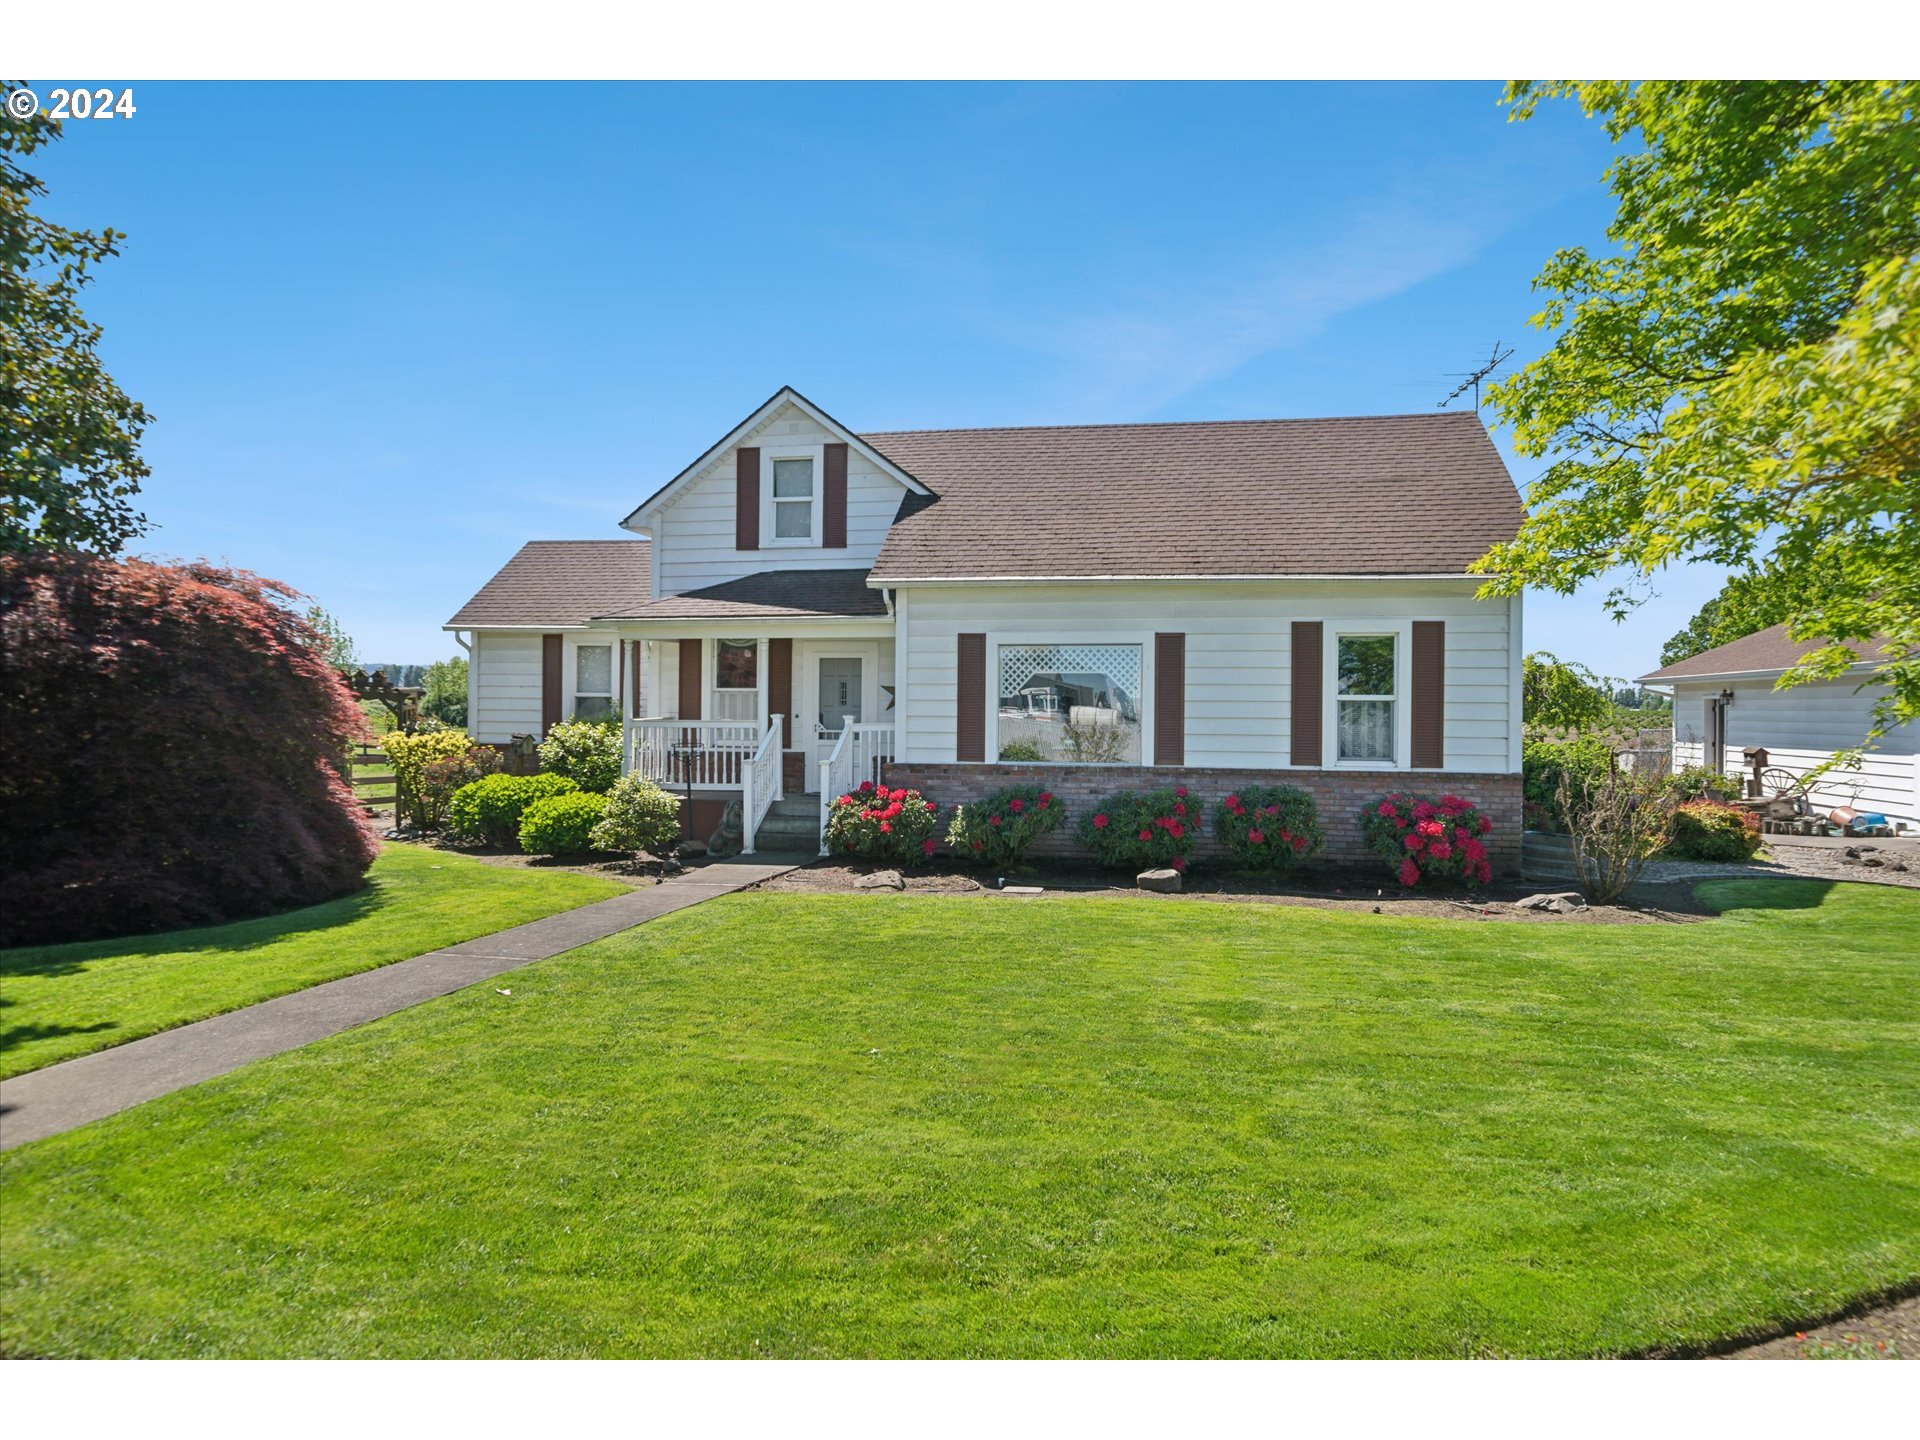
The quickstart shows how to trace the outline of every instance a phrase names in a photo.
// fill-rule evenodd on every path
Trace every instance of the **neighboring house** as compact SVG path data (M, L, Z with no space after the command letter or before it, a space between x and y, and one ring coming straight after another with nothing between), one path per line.
M1848 677L1774 688L1782 674L1818 645L1789 640L1782 624L1695 655L1641 677L1641 682L1673 692L1673 763L1676 768L1699 764L1726 774L1748 774L1744 753L1749 746L1765 748L1768 766L1801 776L1829 761L1836 752L1861 746L1871 726L1874 704L1887 693L1885 686L1865 684L1869 663L1863 659ZM1830 769L1814 783L1808 795L1817 812L1844 806L1905 821L1910 828L1920 823L1920 766L1916 762L1916 726L1897 726L1860 757L1858 767ZM1856 654L1871 654L1866 644L1852 644Z
M750 828L777 795L838 790L881 772L948 805L1036 775L1077 810L1107 790L1183 782L1208 801L1251 781L1298 783L1316 794L1334 854L1358 857L1358 807L1390 788L1464 793L1493 814L1496 864L1517 865L1521 766L1521 601L1478 599L1468 564L1515 533L1524 513L1510 477L1477 417L1467 412L1355 418L854 433L790 388L780 391L620 522L647 540L528 543L447 625L471 633L470 730L496 744L577 714L624 713L626 761L710 808L743 796Z

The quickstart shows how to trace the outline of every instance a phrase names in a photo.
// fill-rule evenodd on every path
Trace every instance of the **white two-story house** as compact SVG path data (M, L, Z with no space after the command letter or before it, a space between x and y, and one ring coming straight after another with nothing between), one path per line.
M781 390L619 521L636 539L529 543L447 623L470 646L470 732L496 744L578 715L622 714L626 763L689 795L697 812L742 800L748 840L773 804L886 775L952 804L1037 773L1069 803L1178 778L1205 799L1251 779L1299 784L1316 794L1334 855L1357 854L1359 805L1389 789L1463 793L1495 816L1495 863L1517 864L1521 751L1521 603L1478 599L1469 564L1516 531L1524 513L1511 479L1478 419L1470 414L855 433L792 389Z

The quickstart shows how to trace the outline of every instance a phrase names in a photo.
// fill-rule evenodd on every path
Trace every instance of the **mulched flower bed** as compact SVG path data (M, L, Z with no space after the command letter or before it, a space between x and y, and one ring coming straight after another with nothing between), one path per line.
M1591 907L1565 915L1515 909L1513 902L1537 893L1570 890L1564 882L1496 882L1476 890L1401 890L1371 870L1318 870L1282 878L1198 865L1183 877L1183 895L1159 898L1231 903L1280 904L1398 916L1554 924L1616 924L1673 923L1701 919L1710 913L1693 900L1691 883L1645 888L1644 903ZM1004 875L941 861L900 871L908 894L986 895L1001 886L1037 886L1050 893L1142 894L1126 876L1094 867L1059 861L1037 861ZM889 867L826 860L765 881L758 889L792 893L868 893L857 882Z

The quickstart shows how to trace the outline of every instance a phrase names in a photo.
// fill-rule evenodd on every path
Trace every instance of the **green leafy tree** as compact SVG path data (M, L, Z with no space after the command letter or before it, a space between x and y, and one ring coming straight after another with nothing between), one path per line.
M462 656L429 664L424 670L422 708L425 713L451 726L464 727L467 722L468 688L468 660Z
M1649 578L1671 563L1699 559L1747 569L1767 559L1786 584L1788 631L1811 652L1781 682L1842 674L1856 657L1836 641L1880 639L1876 675L1892 687L1871 733L1920 715L1920 337L1920 85L1913 82L1516 82L1506 95L1518 120L1550 97L1572 98L1627 150L1605 172L1618 204L1608 254L1570 247L1554 255L1535 283L1548 297L1534 324L1557 333L1549 351L1494 388L1491 400L1522 454L1550 462L1528 493L1532 514L1516 539L1483 557L1484 594L1505 595L1533 585L1562 593L1623 566L1633 577L1606 600L1616 618L1646 597Z
M139 456L138 442L151 417L108 376L98 352L101 330L80 311L78 295L91 278L89 267L117 253L125 235L110 229L91 232L60 227L33 213L30 203L47 192L44 183L23 168L21 161L60 134L60 124L39 113L21 120L0 102L0 553L73 549L115 554L147 527L133 500L150 469ZM10 97L16 86L0 84Z
M1683 629L1664 644L1659 661L1665 666L1789 620L1795 604L1791 586L1774 566L1730 577L1719 594L1707 601Z
M1526 656L1523 661L1523 725L1530 729L1565 730L1578 731L1602 725L1613 718L1614 708L1610 684L1583 665L1563 661L1543 650Z
M346 671L354 669L358 665L356 644L338 619L322 607L314 605L306 610L305 619L316 635L315 648L323 650L328 663L337 670Z

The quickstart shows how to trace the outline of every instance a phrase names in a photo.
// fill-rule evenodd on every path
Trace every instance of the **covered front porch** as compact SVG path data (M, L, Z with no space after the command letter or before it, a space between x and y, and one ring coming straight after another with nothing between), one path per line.
M805 795L816 801L808 838L817 847L828 801L865 780L878 778L881 765L894 757L894 644L890 625L815 625L765 635L717 625L693 635L682 624L674 637L623 628L622 649L641 706L623 722L622 772L636 772L687 798L694 825L715 825L728 803L739 802L743 852L754 853L773 806ZM785 803L782 814L790 818L799 807Z
M821 795L821 805L877 771L894 753L895 637L893 612L886 596L867 586L865 569L796 568L752 574L648 602L629 615L601 617L594 624L618 631L627 703L622 766L688 798L690 814L702 806L708 817L736 799L740 804L743 850L752 853L772 806L782 804L782 822L794 825L798 796ZM817 847L822 821L804 826Z

